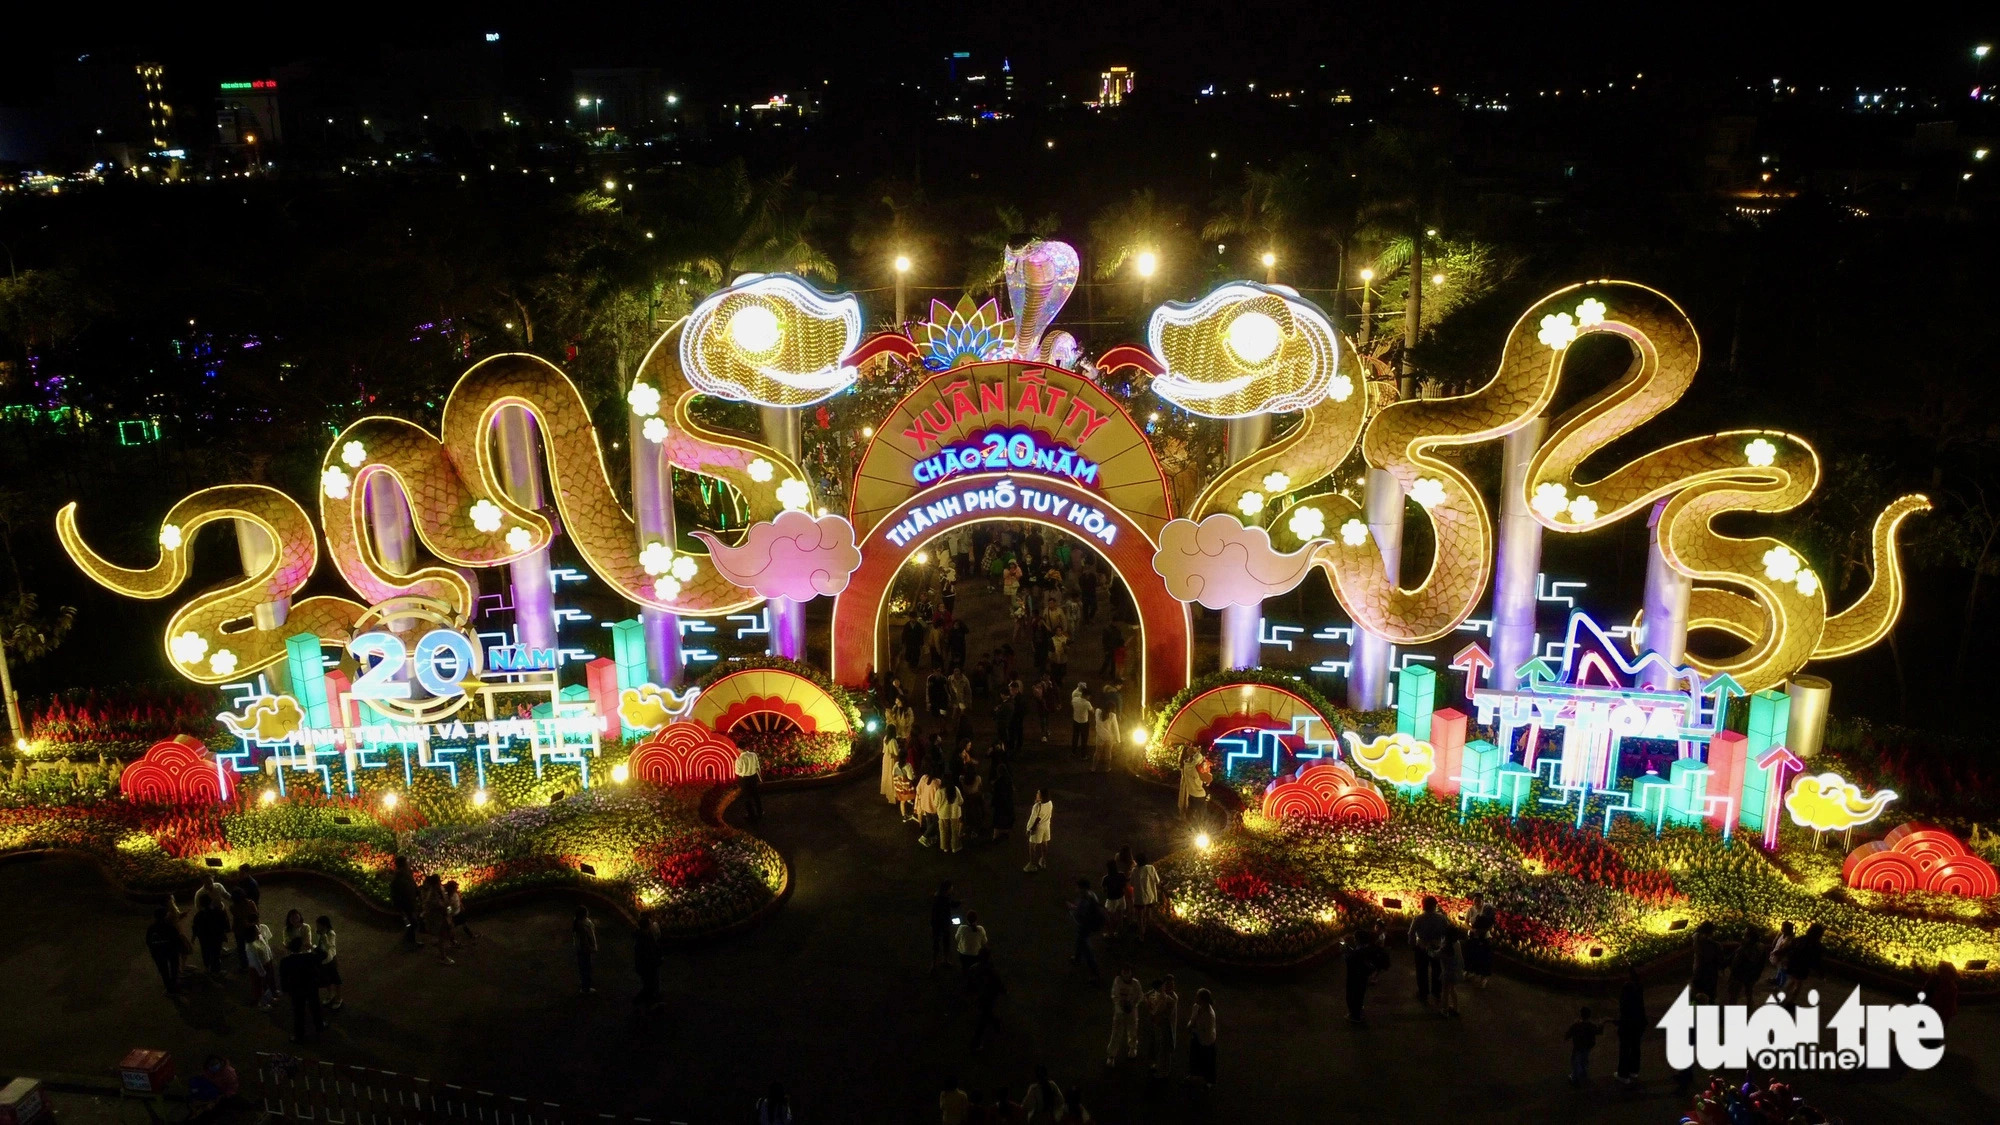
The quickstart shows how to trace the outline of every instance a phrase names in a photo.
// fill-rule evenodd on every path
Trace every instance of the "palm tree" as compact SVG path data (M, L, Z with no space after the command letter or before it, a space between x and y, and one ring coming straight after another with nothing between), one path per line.
M1449 153L1432 132L1417 133L1394 127L1383 127L1371 138L1369 149L1370 207L1364 212L1368 218L1401 235L1408 243L1404 338L1398 356L1399 391L1406 396L1411 392L1411 350L1421 332L1425 242L1440 225L1456 188L1455 175Z
M1009 249L1018 248L1033 240L1051 237L1059 227L1059 217L1054 213L1049 213L1031 221L1026 218L1022 208L1001 203L993 208L994 223L966 237L974 253L967 264L966 289L975 293L992 291L1004 283L1005 256Z
M1171 293L1180 287L1174 283L1192 278L1198 272L1195 231L1184 207L1162 203L1151 188L1134 190L1126 201L1105 207L1089 225L1094 265L1091 272L1098 280L1110 280L1131 267L1129 274L1137 288L1138 303L1143 313L1156 286ZM1144 274L1139 267L1151 253L1152 274Z
M804 277L830 281L837 279L837 268L815 237L820 218L817 204L796 199L792 169L761 179L753 178L740 158L715 168L686 170L676 178L666 240L673 258L670 268L716 288L743 272L788 272Z

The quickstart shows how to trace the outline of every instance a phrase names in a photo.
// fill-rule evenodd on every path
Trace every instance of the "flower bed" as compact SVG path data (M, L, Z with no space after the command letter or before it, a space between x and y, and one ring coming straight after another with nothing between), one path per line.
M538 777L530 763L517 763L490 771L483 803L436 771L418 771L407 783L395 770L361 773L353 796L323 797L316 775L294 774L282 799L268 776L248 774L231 804L180 808L139 806L109 795L41 802L31 794L11 793L0 809L0 852L57 849L89 853L132 890L161 891L186 887L199 873L278 868L313 870L340 879L375 901L387 903L393 855L406 854L417 872L458 880L470 902L532 886L583 886L637 909L655 910L669 934L694 935L743 921L774 900L786 881L783 861L767 843L704 820L699 789L607 784L609 767L602 767L597 788L583 789L577 767L549 766Z
M122 687L114 691L75 689L24 705L29 755L43 759L93 759L99 755L126 759L142 754L152 743L188 731L217 731L218 694L212 690L175 683L167 686Z
M1822 923L1829 957L1888 973L1928 970L1941 958L2000 969L1994 902L1934 895L1889 895L1849 890L1840 883L1841 848L1815 849L1811 832L1786 827L1776 858L1745 837L1728 842L1695 828L1669 828L1656 839L1649 826L1621 821L1608 838L1568 816L1540 816L1538 789L1516 822L1490 814L1460 822L1456 806L1425 796L1392 798L1392 818L1383 824L1272 823L1253 810L1245 815L1244 830L1207 850L1175 854L1161 868L1173 905L1168 927L1173 937L1200 956L1242 964L1279 964L1325 951L1355 918L1382 918L1393 931L1408 924L1426 895L1438 897L1448 913L1461 916L1476 893L1496 908L1495 941L1505 953L1539 968L1565 974L1614 973L1686 948L1698 923L1714 920L1724 940L1735 941L1751 925L1773 935L1781 922ZM1999 972L1969 972L1967 988L2000 987Z

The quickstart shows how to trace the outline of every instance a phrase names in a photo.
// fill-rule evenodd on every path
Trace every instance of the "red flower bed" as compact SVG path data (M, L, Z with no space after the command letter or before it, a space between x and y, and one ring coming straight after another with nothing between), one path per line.
M1225 894L1240 901L1248 901L1262 896L1270 892L1272 886L1268 881L1251 871L1245 870L1216 878L1216 886Z
M1539 863L1548 871L1570 875L1620 891L1656 908L1680 901L1686 897L1676 889L1669 874L1661 871L1635 871L1627 867L1621 855L1601 835L1553 821L1526 819L1510 823L1496 817L1493 822L1522 853L1525 858Z
M1589 936L1561 929L1520 914L1507 911L1496 911L1494 932L1502 942L1520 948L1551 950L1567 955L1575 955L1591 940Z
M642 848L639 858L641 864L651 869L668 887L681 888L701 883L716 877L720 869L708 841L683 837Z

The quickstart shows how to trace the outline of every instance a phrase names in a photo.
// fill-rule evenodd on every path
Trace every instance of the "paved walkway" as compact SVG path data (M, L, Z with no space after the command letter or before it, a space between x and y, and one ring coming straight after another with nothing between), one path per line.
M1016 787L1051 786L1057 806L1051 870L1024 875L1021 840L949 856L916 845L867 777L838 787L768 795L764 833L794 865L795 895L769 923L727 944L677 952L667 962L668 1022L643 1030L630 1017L629 933L607 925L599 995L578 997L568 950L568 900L556 893L474 917L481 939L453 965L399 947L399 929L323 881L274 882L264 890L267 918L293 907L338 918L348 1005L313 1052L335 1059L599 1108L701 1123L746 1121L757 1093L777 1079L794 1091L801 1122L935 1122L935 1092L950 1073L969 1088L1020 1091L1041 1061L1065 1084L1081 1083L1095 1119L1110 1122L1407 1120L1665 1123L1679 1120L1657 1033L1647 1049L1645 1087L1627 1092L1607 1079L1615 1047L1607 1036L1588 1087L1569 1088L1562 1032L1580 1001L1611 1009L1611 990L1579 996L1502 978L1466 996L1464 1019L1448 1022L1418 1007L1405 954L1370 1004L1375 1026L1356 1030L1342 1020L1340 969L1331 964L1283 979L1202 972L1179 963L1157 946L1106 949L1106 969L1131 959L1144 980L1175 971L1184 997L1211 987L1220 1009L1220 1085L1208 1101L1129 1065L1103 1070L1109 992L1071 967L1063 889L1127 843L1158 855L1182 843L1169 792L1123 774L1088 775L1057 746L1041 747L1032 728ZM288 1016L249 1008L240 976L175 1003L162 996L140 939L150 909L115 892L86 864L53 860L0 865L0 896L16 920L0 951L0 1073L103 1073L131 1046L167 1047L190 1067L207 1051L288 1050ZM1848 1122L2000 1120L2000 1005L1963 1011L1944 1062L1932 1072L1810 1077L1799 1085ZM928 975L927 897L947 877L990 929L1009 993L1001 1005L1002 1028L982 1053L969 1051L972 1011L952 969ZM1678 989L1649 992L1656 1013Z

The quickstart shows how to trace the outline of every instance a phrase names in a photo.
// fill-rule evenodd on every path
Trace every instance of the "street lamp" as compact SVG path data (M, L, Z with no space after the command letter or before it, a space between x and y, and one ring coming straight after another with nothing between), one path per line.
M906 286L907 276L912 266L911 259L906 255L899 255L894 259L895 285L895 308L897 329L900 331L905 322L906 312Z
M1157 270L1158 262L1156 254L1150 250L1143 250L1136 255L1135 266L1142 283L1142 309L1150 304L1150 282Z
M1266 270L1266 284L1276 284L1275 268L1277 261L1277 255L1271 251L1265 251L1260 258Z
M1371 283L1376 273L1370 268L1362 268L1358 275L1362 285L1363 291L1359 346L1365 348L1370 343L1372 336L1372 306L1373 296Z
M1445 284L1446 278L1444 272L1437 272L1432 275L1431 280L1434 287L1441 287Z

